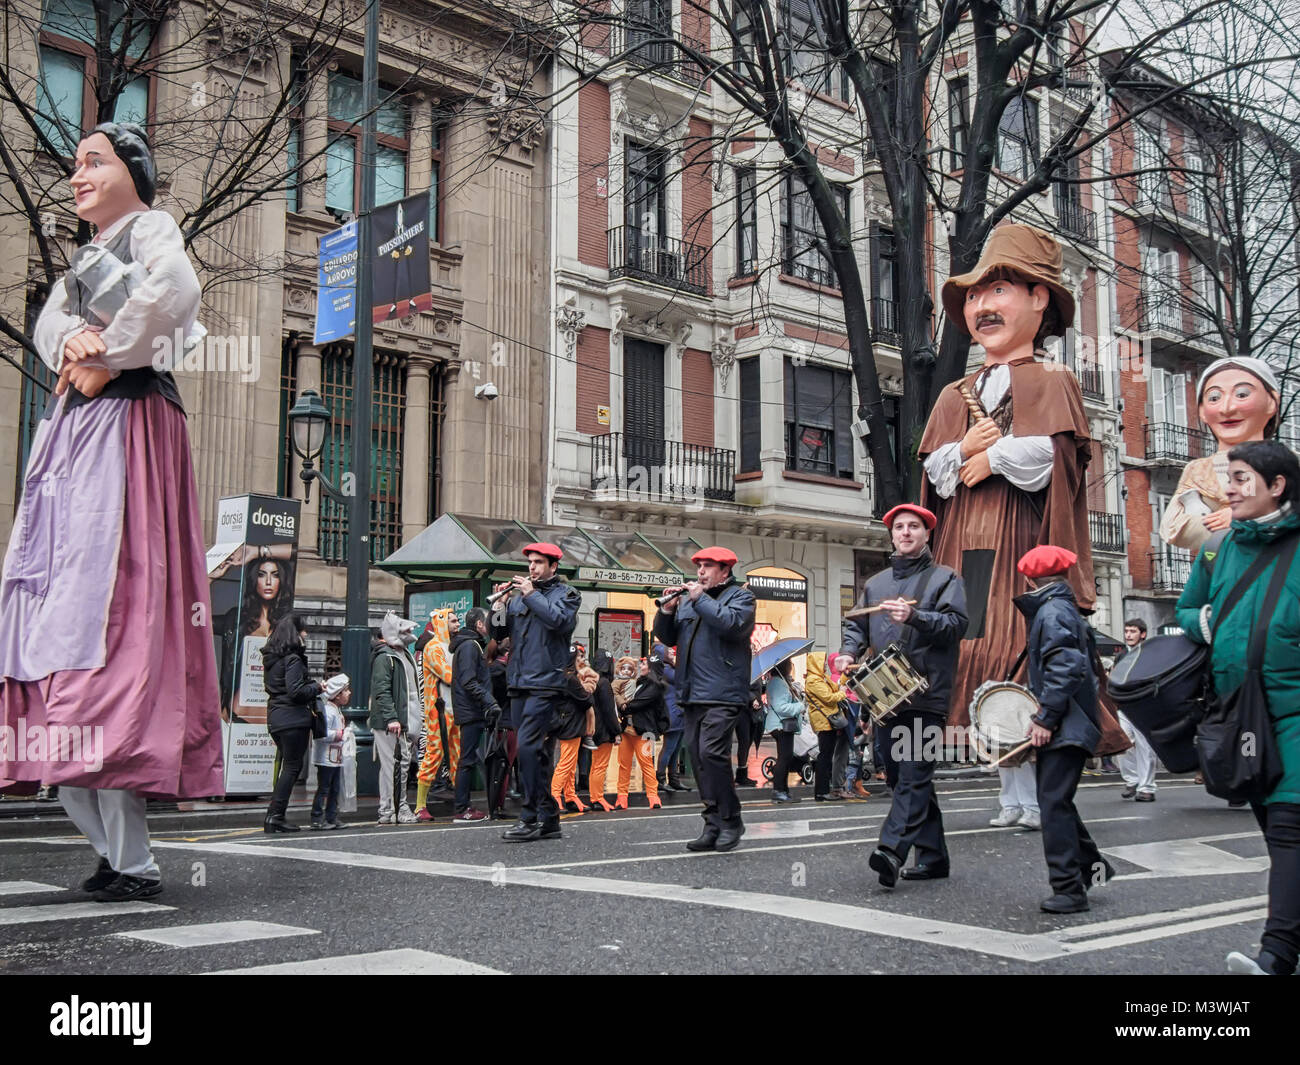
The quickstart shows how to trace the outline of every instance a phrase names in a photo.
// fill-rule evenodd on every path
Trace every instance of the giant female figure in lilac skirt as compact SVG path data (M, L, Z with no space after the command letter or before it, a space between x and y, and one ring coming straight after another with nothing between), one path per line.
M164 368L180 356L167 345L199 343L199 285L175 221L151 207L157 178L145 131L135 125L105 123L78 144L71 182L76 214L96 228L94 242L78 249L38 318L33 338L41 358L60 378L34 438L0 584L0 788L27 792L42 784L59 786L62 804L101 859L83 888L105 902L149 897L161 891L161 874L151 852L145 813L146 800L206 797L223 790L220 716L201 523L184 410L174 379Z

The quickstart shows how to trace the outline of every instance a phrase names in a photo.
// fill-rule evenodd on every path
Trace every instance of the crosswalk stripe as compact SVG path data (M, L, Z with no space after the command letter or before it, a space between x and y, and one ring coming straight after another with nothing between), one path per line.
M0 896L58 891L65 891L66 887L36 882L19 880L21 881L0 881Z
M446 955L414 949L395 949L365 954L346 955L236 969L220 970L206 975L503 975L501 971Z
M173 907L144 902L124 902L116 903L81 902L77 903L51 904L0 908L0 926L79 919L110 917L124 914L143 913L155 913L171 911Z
M1118 933L1155 925L1173 925L1184 921L1246 910L1252 910L1268 903L1266 894L1178 909L1142 914L1100 922L1048 933L1054 939L1069 942L1098 937L1112 933Z
M114 933L115 936L134 939L182 948L216 945L295 936L321 934L318 930L250 920L233 921L143 929Z

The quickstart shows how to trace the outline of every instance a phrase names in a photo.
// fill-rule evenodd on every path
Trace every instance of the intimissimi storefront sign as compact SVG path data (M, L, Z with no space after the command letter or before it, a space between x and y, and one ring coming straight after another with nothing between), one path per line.
M807 581L802 578L781 576L749 575L744 582L757 600L806 603L807 599Z

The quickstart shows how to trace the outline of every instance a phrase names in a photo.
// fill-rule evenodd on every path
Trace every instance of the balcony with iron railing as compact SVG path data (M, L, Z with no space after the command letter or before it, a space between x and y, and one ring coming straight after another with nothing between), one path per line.
M1192 561L1189 556L1160 551L1148 553L1151 577L1149 588L1155 592L1180 593L1190 578Z
M1123 554L1126 546L1125 528L1122 515L1088 510L1089 537L1093 547L1099 551Z
M1156 331L1181 337L1186 335L1184 324L1182 303L1173 291L1144 291L1139 298L1139 311L1142 328L1147 332Z
M1184 463L1210 455L1214 449L1213 437L1204 431L1166 422L1155 422L1144 425L1145 458L1160 462Z
M707 292L707 248L640 229L625 226L607 230L607 238L611 280L625 277L649 282L702 295Z
M1105 381L1105 372L1099 365L1086 361L1081 360L1074 366L1074 371L1079 381L1084 397L1101 401L1106 400Z
M1056 212L1059 229L1065 235L1092 245L1097 244L1096 215L1094 211L1083 208L1079 202L1062 196L1058 192L1056 196Z
M591 439L591 486L598 499L610 499L678 503L697 503L703 500L733 502L735 497L736 453L730 450L624 433L611 433Z
M697 85L704 75L697 64L683 56L675 43L676 38L666 6L657 18L653 12L629 13L625 19L613 23L610 28L610 46L613 57L622 56L630 67L691 85Z
M897 300L878 297L873 297L871 301L872 342L882 343L894 346L901 346L901 325L899 304Z

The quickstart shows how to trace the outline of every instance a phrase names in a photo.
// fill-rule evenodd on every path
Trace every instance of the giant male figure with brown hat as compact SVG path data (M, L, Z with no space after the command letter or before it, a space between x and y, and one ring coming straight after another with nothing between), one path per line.
M753 594L732 576L737 557L731 550L713 545L691 556L697 567L697 579L682 586L676 595L663 597L653 625L654 636L661 644L677 647L675 687L685 724L685 738L697 775L705 825L701 836L686 846L692 851L730 851L736 847L744 830L730 759L732 737L740 715L750 713L751 638L757 610Z
M570 660L570 645L582 596L557 573L563 550L553 543L541 542L526 545L521 551L528 563L528 577L517 576L493 589L499 595L511 594L503 609L500 602L493 617L494 636L511 639L511 654L507 669L507 684L517 741L517 760L522 793L521 820L501 837L513 843L560 837L559 810L551 791L555 735L552 730L560 723L567 690L566 669Z
M883 516L895 548L890 567L867 579L858 606L878 608L874 613L847 620L835 668L842 671L867 648L877 653L898 642L911 667L928 681L928 689L913 696L888 722L885 739L876 747L883 752L892 799L889 813L881 827L879 842L868 861L883 886L893 888L910 852L916 851L916 866L901 872L905 880L943 879L950 873L941 814L932 784L938 745L925 741L936 729L942 732L948 712L959 642L967 624L964 581L952 568L935 563L928 544L936 523L935 514L923 507L904 502Z
M1081 609L1092 610L1095 596L1084 477L1090 453L1089 429L1078 381L1066 367L1041 360L1045 339L1064 334L1074 321L1075 299L1060 283L1062 250L1050 235L1030 225L1006 224L995 230L974 270L946 281L941 293L947 317L985 350L985 363L977 373L945 386L935 404L918 450L925 467L921 500L939 519L932 549L936 561L957 571L964 578L969 617L953 687L950 722L962 726L969 723L968 707L974 690L987 680L1004 680L1025 642L1025 625L1011 601L1027 588L1015 562L1036 544L1053 543L1070 549L1078 559L1066 576Z

